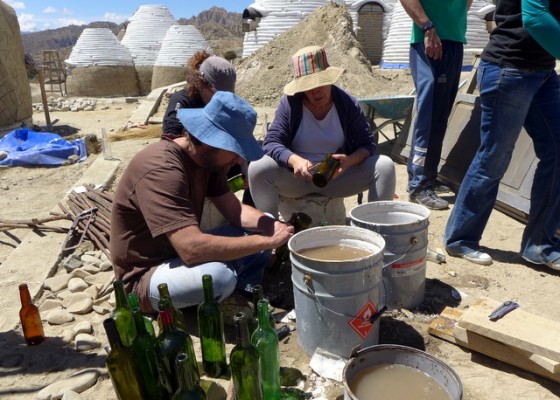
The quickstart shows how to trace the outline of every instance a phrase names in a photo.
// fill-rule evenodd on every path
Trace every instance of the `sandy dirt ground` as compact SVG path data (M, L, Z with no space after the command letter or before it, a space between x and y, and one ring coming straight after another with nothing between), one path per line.
M424 303L416 310L395 310L387 313L380 321L380 342L404 344L425 350L452 366L460 376L464 387L464 400L557 399L560 395L560 385L522 370L461 348L428 334L427 329L430 322L448 305L465 309L476 299L482 295L501 301L516 300L525 310L555 320L560 314L560 303L557 299L557 292L560 281L559 274L545 268L531 266L524 263L518 255L519 245L524 225L497 211L493 211L482 241L483 248L496 260L492 266L478 266L457 258L447 257L447 262L442 264L427 262L426 295ZM56 380L88 367L103 369L104 350L84 355L63 347L56 340L56 330L46 327L52 339L40 346L27 348L22 342L18 332L1 332L0 337L0 398L13 399L33 399L40 388ZM53 209L84 170L89 167L97 155L91 155L86 162L59 168L0 168L0 183L6 187L0 197L0 219L18 220L44 216ZM50 118L59 124L76 128L79 134L90 133L98 134L102 127L116 132L124 126L137 105L124 103L124 99L113 99L114 103L109 110L73 113L52 113ZM297 343L297 332L293 332L281 345L282 366L296 367L309 378L303 388L314 393L314 398L339 399L343 391L339 383L314 377L309 366L310 358L303 353ZM432 211L429 220L429 247L441 251L441 236L450 211ZM13 230L0 233L0 262L4 261L18 244L34 233L27 230ZM124 168L132 156L150 141L144 140L128 140L113 143L113 150ZM96 385L80 394L84 399L115 398L107 376L102 374ZM287 297L285 304L290 304L291 285L289 270L285 270L266 287ZM396 195L406 202L406 167L396 163L398 178ZM16 316L20 304L13 304L13 309L4 311L6 315ZM66 361L51 368L52 357L64 357ZM36 113L34 123L44 127L44 116ZM273 109L258 109L261 119L266 111L270 119ZM347 212L355 205L355 199L346 199ZM390 146L382 143L380 152L390 153ZM21 364L28 365L31 359L33 366L27 370L16 367ZM95 316L92 320L98 327L102 318ZM454 196L450 193L446 198L453 204ZM35 258L42 250L37 248L37 253L28 255ZM18 357L29 358L23 363ZM15 283L9 290L17 290ZM17 347L17 357L13 354Z

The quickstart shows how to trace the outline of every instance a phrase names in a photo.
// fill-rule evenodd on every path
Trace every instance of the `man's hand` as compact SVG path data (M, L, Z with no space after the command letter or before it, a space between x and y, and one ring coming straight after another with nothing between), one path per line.
M433 59L438 60L442 59L443 54L443 50L441 41L437 33L435 27L426 32L424 38L424 42L425 52L428 57Z
M280 221L275 221L274 226L274 231L271 237L271 243L270 248L278 248L289 240L294 234L294 226L284 223Z

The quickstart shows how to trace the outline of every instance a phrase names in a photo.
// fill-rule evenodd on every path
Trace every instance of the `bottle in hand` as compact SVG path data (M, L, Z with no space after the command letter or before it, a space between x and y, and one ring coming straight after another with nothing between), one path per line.
M325 187L332 178L335 172L338 168L340 164L340 160L333 158L332 154L328 154L322 161L317 168L316 172L313 174L312 181L316 186L321 188Z
M204 293L204 300L199 306L197 312L199 331L201 346L204 371L207 376L215 378L225 374L227 370L224 330L223 314L219 304L214 297L212 275L206 273L202 278L203 289Z
M33 304L31 298L27 284L23 283L19 285L21 308L19 312L20 321L22 325L23 332L27 345L35 345L41 343L44 339L44 332L42 322L38 308Z
M312 223L312 218L305 213L301 212L296 212L298 213L293 213L288 223L294 226L294 232L297 233L309 228ZM271 268L271 272L273 275L277 273L283 263L289 260L290 253L287 242L281 246L277 248L275 252L276 258Z

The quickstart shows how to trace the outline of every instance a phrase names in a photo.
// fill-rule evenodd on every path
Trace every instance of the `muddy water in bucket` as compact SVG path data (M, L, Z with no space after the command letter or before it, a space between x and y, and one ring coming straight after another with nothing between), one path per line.
M462 400L462 384L458 375L451 367L428 353L409 347L389 344L373 346L362 350L346 364L343 372L344 394L344 400Z
M359 227L341 226L326 226L307 229L293 236L287 244L291 252L292 277L299 346L310 356L319 348L340 357L349 358L354 349L364 348L379 343L379 322L371 319L384 304L384 291L382 281L383 250L385 243L381 236ZM332 260L321 260L300 254L300 251L304 253L310 248L341 246L360 250L349 259L338 260L334 255Z
M424 298L425 290L426 260L428 241L429 210L422 205L397 201L379 201L356 206L350 211L351 225L365 228L382 235L385 241L383 278L388 282L388 308L414 308L421 304Z

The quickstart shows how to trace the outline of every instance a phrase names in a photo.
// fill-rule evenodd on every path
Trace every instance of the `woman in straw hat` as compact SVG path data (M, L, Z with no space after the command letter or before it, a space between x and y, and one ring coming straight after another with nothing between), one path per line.
M284 88L284 93L274 119L265 138L263 146L266 156L249 165L249 183L256 207L273 215L278 216L278 196L297 198L314 193L333 198L346 197L368 190L368 201L393 200L396 185L395 170L392 160L388 157L376 154L370 127L362 110L355 98L340 88L334 85L343 73L343 68L329 66L324 48L317 46L301 48L292 56L291 63L293 79ZM316 166L329 154L339 162L339 166L330 182L323 189L313 185L312 178Z

